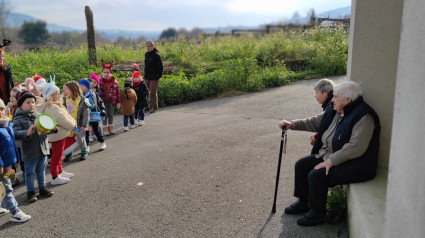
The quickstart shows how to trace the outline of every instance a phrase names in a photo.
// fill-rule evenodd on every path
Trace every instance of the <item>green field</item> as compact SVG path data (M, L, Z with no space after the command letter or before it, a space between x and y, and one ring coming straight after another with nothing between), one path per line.
M159 92L159 102L161 106L183 103L227 94L259 91L266 88L284 85L296 80L312 77L341 75L346 73L348 46L348 34L342 29L317 28L301 32L284 32L268 34L264 36L248 36L208 38L202 38L196 41L189 41L182 38L178 38L168 42L163 42L156 45L163 59L165 67L165 74L160 81ZM72 80L78 81L82 78L87 78L92 72L100 72L102 65L93 66L89 65L87 47L81 46L77 48L60 49L56 48L43 48L38 50L28 51L21 55L7 58L7 64L13 68L14 81L22 82L33 74L37 73L48 79L50 75L56 75L56 82L60 87L66 82ZM97 60L103 59L107 62L113 60L118 64L130 64L134 62L143 64L145 49L144 45L134 45L126 46L110 44L106 45L97 45ZM114 71L114 75L122 86L125 78L131 77L131 71Z

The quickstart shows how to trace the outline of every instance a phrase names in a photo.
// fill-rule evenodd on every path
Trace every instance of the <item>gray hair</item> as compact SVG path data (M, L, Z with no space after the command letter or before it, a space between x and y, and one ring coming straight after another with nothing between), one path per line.
M332 92L335 84L332 80L326 79L320 79L322 80L318 81L314 87L314 90L317 90L322 93L327 92L327 93Z
M340 97L345 98L351 98L353 102L354 101L358 98L358 97L363 95L362 89L360 87L356 82L350 81L346 81L335 86L334 89L334 94L338 94Z
M151 40L147 40L149 41L146 41L145 45L150 45L155 46L153 41Z

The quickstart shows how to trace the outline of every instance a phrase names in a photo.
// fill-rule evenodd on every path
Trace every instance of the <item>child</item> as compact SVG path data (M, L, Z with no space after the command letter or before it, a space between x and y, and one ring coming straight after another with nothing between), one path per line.
M47 189L45 179L45 168L48 154L50 154L50 146L47 139L47 135L36 132L34 122L39 113L35 111L36 98L30 91L22 91L17 95L18 101L18 108L13 119L13 128L16 139L21 141L22 160L24 161L25 167L25 177L27 193L27 198L30 203L37 201L34 185L34 176L36 176L39 190L39 195L45 197L50 197L55 193Z
M133 87L136 93L137 97L137 104L136 102L134 117L137 125L144 125L144 116L145 116L144 112L144 108L148 105L147 100L147 96L149 95L149 91L147 86L142 77L141 76L141 72L139 71L133 71L132 79L133 81Z
M105 104L105 108L106 114L105 118L103 121L103 133L105 136L114 135L115 133L114 129L113 120L114 111L115 107L119 109L121 106L121 100L119 86L117 82L112 74L113 61L109 64L104 64L104 61L102 59L102 77L99 84L100 89L101 93L101 97Z
M11 89L10 96L10 100L6 107L6 111L8 114L9 120L12 121L17 108L18 108L16 96L19 91L22 91L18 89L20 88L15 87ZM25 179L25 168L24 163L21 157L20 151L21 147L21 142L19 141L15 141L17 146L18 150L17 158L24 176L23 176ZM15 179L11 179L12 183L12 187L14 187L20 184L20 180L16 177ZM13 168L16 174L16 172L18 165L14 165Z
M9 122L9 119L6 115L5 105L2 99L0 99L0 175L3 174L5 169L10 169L12 165L17 163L17 149L15 144L15 140L13 130L13 123ZM2 182L4 186L6 191L6 195L1 203L2 203L5 208L0 208L0 216L4 215L10 212L11 214L10 220L13 222L25 222L32 218L31 216L26 214L19 209L17 202L13 195L13 191L10 180L0 176L0 182Z
M75 135L75 139L78 143L81 149L81 153L80 160L86 160L88 156L89 147L88 146L85 139L85 133L89 126L89 114L91 106L88 100L82 94L80 87L78 83L74 81L69 81L63 86L64 90L64 95L66 98L64 105L68 111L68 112L77 122L77 127L81 129L83 133ZM69 156L69 153L65 159L68 161L72 155L72 152Z
M42 94L45 101L36 106L36 110L41 113L46 113L55 118L57 133L51 134L48 135L48 139L51 144L52 152L50 166L50 172L52 176L52 185L58 185L68 183L73 175L72 173L68 173L62 170L62 159L64 150L75 142L73 141L65 141L65 138L69 137L71 131L77 126L75 120L71 116L63 105L63 101L58 87L53 82L42 84Z
M123 91L121 91L122 112L124 116L124 130L127 131L129 130L128 123L128 119L130 119L130 124L131 124L130 128L132 129L135 127L134 116L135 106L137 102L137 96L135 91L131 88L132 84L131 78L124 81L124 87L125 87Z
M85 98L88 99L91 105L91 112L100 112L100 116L104 118L105 114L104 105L102 101L97 95L97 94L92 92L91 89L90 82L86 79L81 79L79 82L80 87L82 92L83 93ZM99 126L99 121L89 121L89 125L93 128L94 133L100 143L99 148L100 150L104 150L106 147L106 143L105 145L104 139L101 128ZM90 140L89 141L90 134L89 130L86 130L86 143L89 144Z
M99 88L100 79L98 73L96 72L94 73L89 77L89 81L91 82L91 88L92 92L97 93L98 96L101 97L101 92Z

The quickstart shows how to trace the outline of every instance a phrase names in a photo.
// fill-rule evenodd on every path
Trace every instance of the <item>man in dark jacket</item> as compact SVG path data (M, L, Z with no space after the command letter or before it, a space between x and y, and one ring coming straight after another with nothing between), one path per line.
M4 45L0 45L0 97L4 102L6 105L9 101L10 96L10 92L13 87L12 72L10 68L5 64Z
M159 80L162 76L163 70L163 65L161 57L158 50L155 47L153 41L146 41L146 47L147 51L145 54L145 56L144 79L150 91L150 103L151 113L158 111L158 97L157 93L158 89L158 84Z
M324 218L326 214L326 204L328 188L338 185L367 181L374 178L377 170L379 145L380 127L379 117L376 113L363 99L361 89L355 82L347 81L334 87L334 96L332 100L332 105L328 106L322 114L306 119L289 121L283 120L279 123L279 127L284 130L289 129L308 131L318 131L319 133L313 147L311 155L298 160L295 165L295 181L294 196L300 199L284 209L286 214L298 214L308 212L297 220L298 225L309 226L316 225L324 222Z

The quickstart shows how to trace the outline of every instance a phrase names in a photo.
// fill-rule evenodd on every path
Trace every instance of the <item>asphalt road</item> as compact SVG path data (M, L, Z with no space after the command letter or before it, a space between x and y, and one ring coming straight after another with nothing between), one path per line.
M122 117L116 117L117 135L106 137L107 150L97 152L98 144L92 144L89 159L80 162L77 156L63 167L65 171L75 173L69 184L51 187L51 178L47 171L46 180L55 193L53 197L39 200L31 205L26 200L25 186L18 186L14 193L22 210L33 217L29 222L21 224L9 222L9 216L0 217L0 237L245 237L348 237L347 226L345 222L334 225L322 225L314 227L301 227L296 224L297 216L283 215L283 208L293 202L293 167L296 160L308 154L311 148L308 139L312 133L288 131L287 153L283 158L276 214L271 214L281 133L277 123L283 118L290 119L303 118L320 113L321 108L314 98L313 86L318 79L297 82L289 85L260 92L225 98L215 99L162 108L159 112L146 116L145 125L126 132L122 131ZM341 83L346 77L331 78Z

